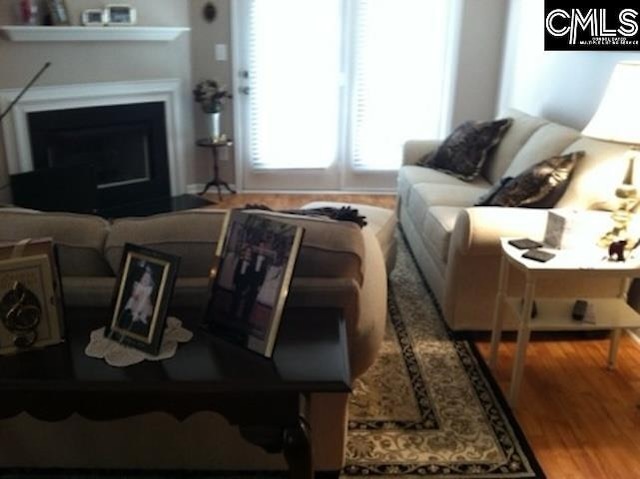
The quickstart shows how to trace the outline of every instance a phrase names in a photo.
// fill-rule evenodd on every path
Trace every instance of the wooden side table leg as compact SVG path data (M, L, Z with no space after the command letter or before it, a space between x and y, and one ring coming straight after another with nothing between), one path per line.
M506 294L506 290L508 282L508 262L503 253L501 261L499 277L498 290L495 301L493 322L489 362L490 369L495 370L497 364L497 360L499 345L502 333L503 322L502 313L502 306L504 302Z
M524 303L522 308L518 333L515 359L513 365L511 382L509 394L509 402L512 408L516 407L518 394L522 378L527 349L531 333L529 325L529 321L531 316L533 301L535 290L535 283L528 277L525 289Z
M305 422L301 419L296 427L287 428L284 432L284 436L283 453L289 468L291 479L313 479L314 474L313 470L312 455L310 432Z
M608 362L608 369L614 369L616 365L617 354L618 352L620 339L621 337L622 329L617 328L611 331L610 344Z
M311 432L307 420L309 412L308 410L309 398L301 395L299 403L299 418L296 425L284 429L283 447L283 451L285 459L289 467L290 475L291 479L313 479L314 474L312 444L311 439Z

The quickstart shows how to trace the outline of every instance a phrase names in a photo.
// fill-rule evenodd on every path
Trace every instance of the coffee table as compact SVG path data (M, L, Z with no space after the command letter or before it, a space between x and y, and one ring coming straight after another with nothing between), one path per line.
M128 417L151 412L163 411L180 420L202 410L221 413L230 423L238 426L244 438L270 452L283 452L293 478L311 478L314 474L311 437L306 417L309 394L317 392L330 393L349 393L351 381L346 342L346 328L339 309L298 308L285 311L273 358L270 360L204 332L199 325L200 315L195 311L174 311L186 327L195 333L191 342L180 345L174 358L157 362L145 362L125 368L113 368L101 360L87 357L84 352L91 331L106 324L110 312L98 309L72 309L65 314L67 343L0 359L0 419L11 418L23 412L43 421L61 421L76 413L88 419L102 421Z

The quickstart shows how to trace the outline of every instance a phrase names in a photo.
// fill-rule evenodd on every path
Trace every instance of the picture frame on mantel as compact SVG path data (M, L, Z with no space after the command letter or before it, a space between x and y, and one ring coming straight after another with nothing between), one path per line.
M65 0L46 0L47 5L52 25L57 26L66 25L70 25L70 21L67 6Z

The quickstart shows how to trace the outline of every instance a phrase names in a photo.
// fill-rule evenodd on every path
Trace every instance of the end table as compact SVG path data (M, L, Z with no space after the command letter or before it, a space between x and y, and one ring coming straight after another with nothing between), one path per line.
M210 138L206 138L204 139L198 139L196 143L197 146L211 149L213 158L214 170L214 175L211 181L207 183L202 191L199 195L203 195L212 186L216 186L218 191L218 197L221 202L222 199L221 186L225 187L231 194L235 194L237 192L231 188L226 181L222 180L219 175L219 150L230 148L233 144L231 139L223 141L214 141Z
M494 313L489 363L490 369L495 370L503 326L503 315L502 308L506 307L517 320L518 326L516 351L512 369L509 397L510 406L515 409L531 331L569 331L612 330L608 362L609 369L614 367L621 333L624 329L640 328L640 315L627 302L627 292L631 279L640 276L640 259L632 258L624 262L611 262L603 258L604 250L583 250L577 249L553 250L555 257L544 264L522 257L524 251L516 248L508 243L509 238L501 238L502 254L498 289ZM536 297L535 290L537 281L541 279L554 279L560 287L568 282L580 280L586 276L593 278L613 278L619 280L619 289L616 297L588 297L595 316L595 323L572 320L572 310L576 298L554 298ZM508 297L509 269L521 271L525 277L525 287L521 296ZM534 298L537 306L537 315L532 319L532 313Z

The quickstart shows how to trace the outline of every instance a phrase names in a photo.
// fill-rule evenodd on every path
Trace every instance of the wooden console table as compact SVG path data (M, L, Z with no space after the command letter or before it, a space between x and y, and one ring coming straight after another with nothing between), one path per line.
M113 368L101 360L87 357L84 353L91 331L107 323L110 312L103 310L71 310L65 315L67 343L0 359L0 419L11 418L23 412L43 421L61 421L76 413L88 419L102 421L161 411L181 421L199 411L212 411L222 414L230 423L238 426L244 438L270 452L283 452L293 478L312 478L314 474L309 426L305 418L309 395L316 392L333 393L349 392L351 381L347 351L345 324L338 309L289 309L283 318L274 356L269 360L242 348L233 345L200 330L198 313L174 312L194 334L194 338L188 343L180 345L174 358L158 362L145 362L125 368Z

